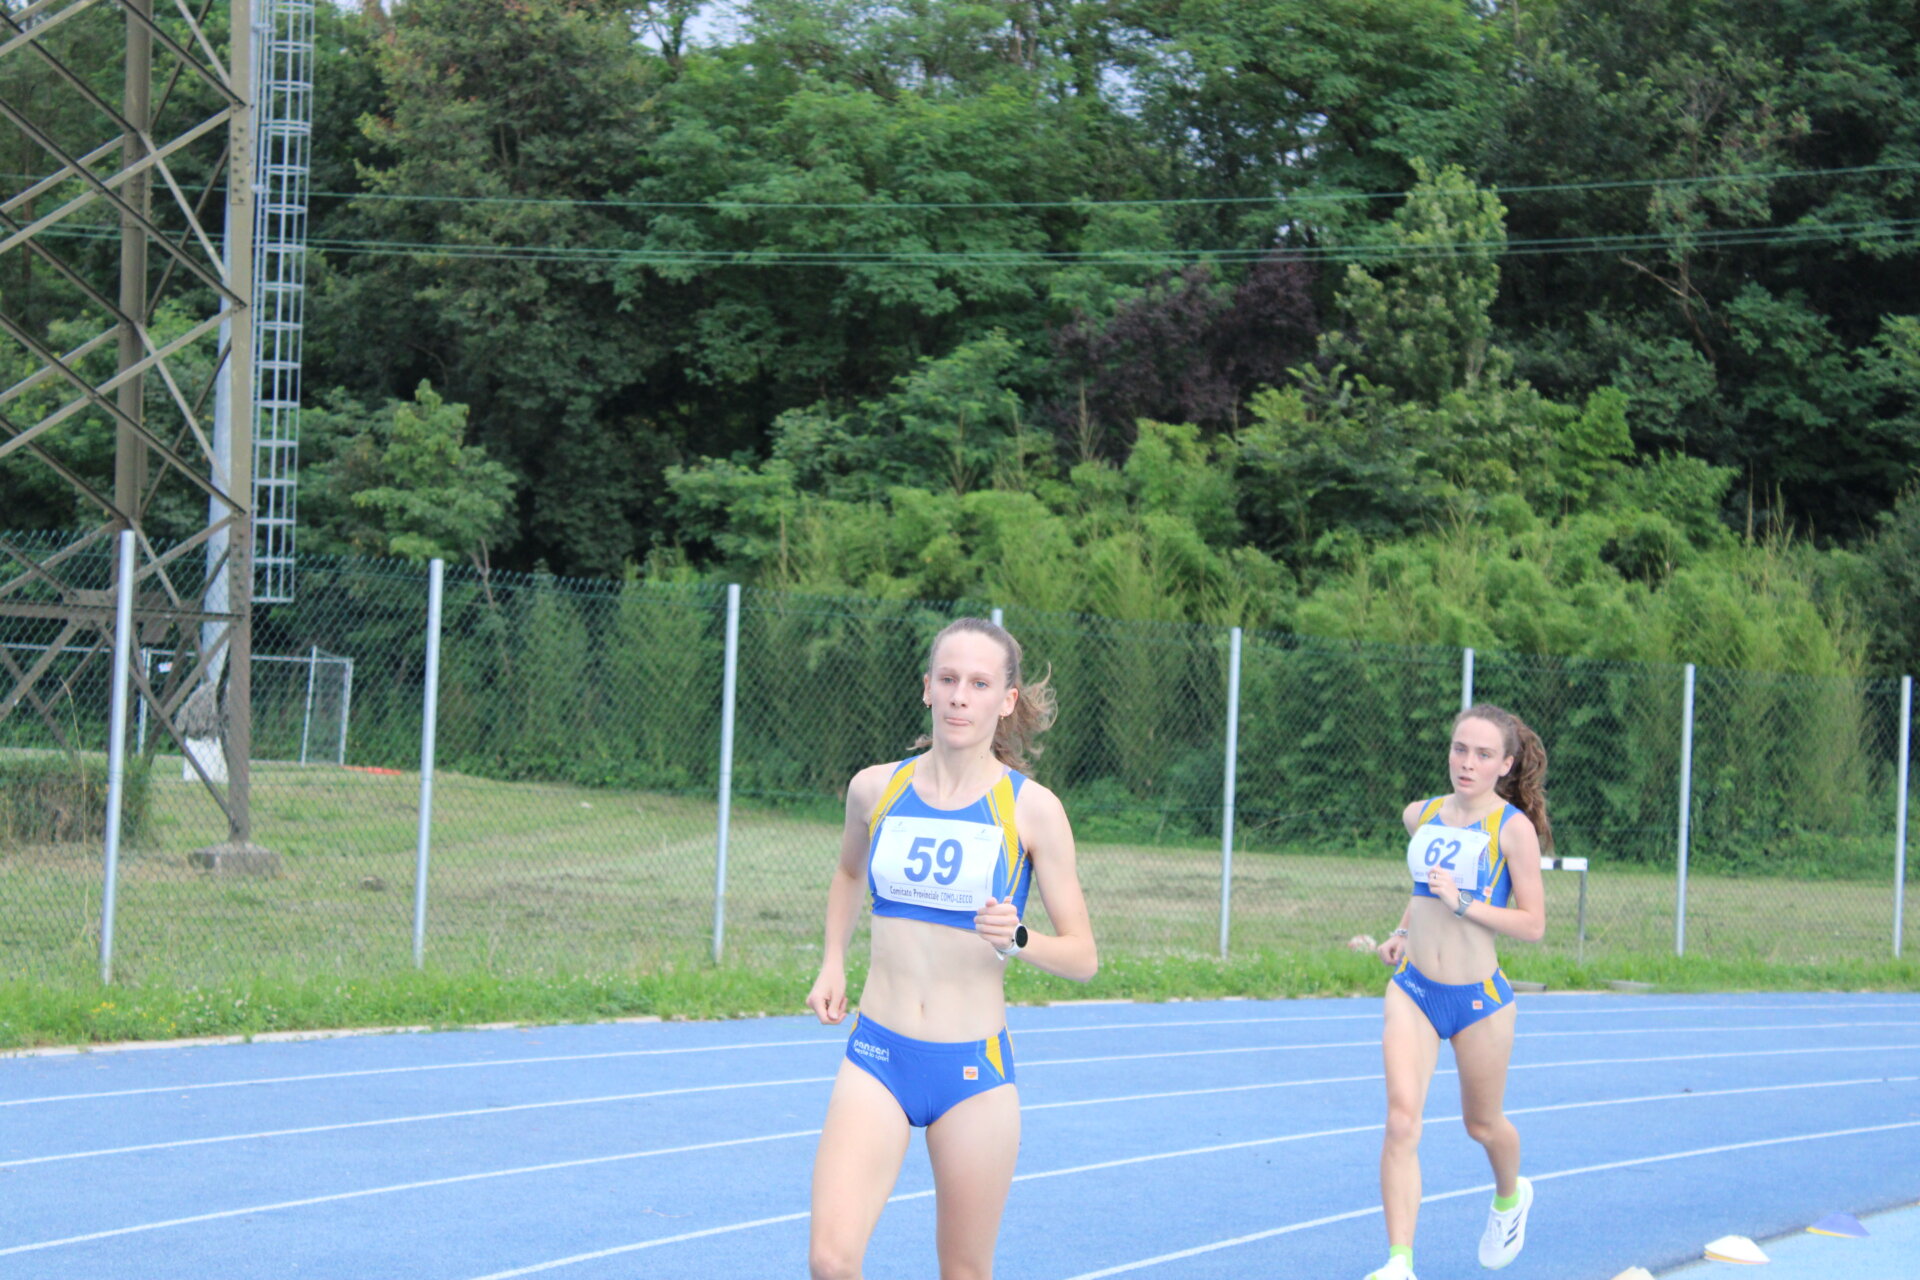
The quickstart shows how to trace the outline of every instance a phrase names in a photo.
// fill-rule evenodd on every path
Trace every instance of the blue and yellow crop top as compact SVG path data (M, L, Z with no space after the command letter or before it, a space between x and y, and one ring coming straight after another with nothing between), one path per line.
M1442 867L1452 873L1464 896L1499 908L1508 905L1512 884L1510 868L1501 849L1501 833L1508 819L1521 810L1509 803L1491 812L1479 822L1467 827L1454 827L1441 822L1438 815L1447 796L1431 798L1424 806L1409 841L1407 859L1415 896L1437 897L1425 882L1427 868Z
M1015 803L1025 775L1010 769L983 798L957 810L941 810L924 802L910 785L918 759L910 759L897 766L869 819L869 882L874 915L911 918L972 930L974 917L989 898L1011 901L1022 915L1032 880L1032 867L1015 827Z

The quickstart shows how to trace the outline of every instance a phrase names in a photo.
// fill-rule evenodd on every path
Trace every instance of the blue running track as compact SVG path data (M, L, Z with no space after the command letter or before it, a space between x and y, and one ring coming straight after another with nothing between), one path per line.
M810 1159L845 1035L804 1018L702 1024L629 1023L11 1057L0 1061L0 1275L12 1280L503 1279L531 1274L579 1280L805 1276ZM1081 1005L1011 1011L1026 1131L997 1261L1000 1280L1085 1280L1112 1275L1358 1279L1386 1256L1376 1180L1382 1118L1378 998L1312 1001ZM1523 995L1508 1101L1538 1193L1525 1253L1504 1273L1516 1280L1606 1280L1632 1264L1659 1271L1697 1257L1704 1241L1730 1232L1765 1240L1839 1210L1860 1215L1920 1200L1920 995ZM1422 1280L1481 1275L1474 1254L1491 1190L1485 1159L1460 1128L1450 1056L1444 1053L1428 1106L1418 1264ZM934 1276L931 1177L917 1140L867 1257L870 1280Z

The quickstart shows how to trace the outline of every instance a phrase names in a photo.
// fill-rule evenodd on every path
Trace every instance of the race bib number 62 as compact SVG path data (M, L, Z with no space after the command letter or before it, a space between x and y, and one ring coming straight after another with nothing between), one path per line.
M870 866L877 896L901 903L943 910L978 912L992 892L994 876L1003 848L1003 833L1000 826L938 818L890 817L883 819Z
M1408 845L1407 866L1415 882L1425 885L1430 871L1437 869L1450 873L1458 887L1465 893L1477 893L1480 889L1486 853L1492 839L1486 831L1455 828L1429 823L1415 828Z

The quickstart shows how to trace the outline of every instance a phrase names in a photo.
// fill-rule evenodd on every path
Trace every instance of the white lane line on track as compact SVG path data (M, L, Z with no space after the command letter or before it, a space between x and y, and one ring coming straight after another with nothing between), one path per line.
M0 1248L1 1257L167 1228L420 1189L617 1162L813 1136L820 1132L816 1129L695 1144L455 1176L220 1211L102 1231L60 1239Z
M561 1063L753 1049L844 1045L844 1038L835 1037L722 1045L612 1051L583 1054L537 1056L520 1058L389 1067L136 1088L0 1100L1 1107L219 1089L456 1070Z
M134 1041L0 1050L0 1060L101 1056L210 1047L225 1047L434 1033L444 1029L426 1025L385 1026L201 1037L164 1041ZM1542 1007L1539 999L1576 1000L1595 995L1587 991L1529 993L1529 1016L1622 1016L1716 1011L1821 1012L1920 1008L1920 1000L1789 1004L1772 1001L1735 1003L1666 1004L1640 1003L1647 997L1601 996L1608 1003L1569 1008ZM1378 1021L1378 1009L1362 1013L1097 1023L1080 1026L1020 1026L1013 1029L1023 1036L1179 1027L1249 1025L1357 1020ZM660 1017L648 1015L612 1019L590 1024L484 1023L444 1028L451 1034L491 1031L513 1031L534 1034L559 1026L592 1028L636 1024L660 1024ZM690 1051L767 1047L762 1044L708 1046ZM1156 1002L1116 1001L1133 1009ZM1352 997L1343 999L1370 1000L1378 997ZM1680 997L1660 996L1661 1001Z
M647 1158L814 1136L818 1128L798 1131L534 1165L392 1185L213 1212L0 1249L0 1256L46 1249L184 1225L443 1186ZM1526 1114L1762 1093L1771 1093L1911 1082L1920 1076L1866 1078L1648 1095L1557 1104L1511 1110L1507 1114ZM1045 1179L1163 1160L1382 1129L1380 1122L1130 1157L1018 1175L1015 1182ZM617 1253L807 1217L804 1212L675 1235L612 1250ZM1067 1105L1091 1105L1095 1102L1129 1102L1156 1095L1132 1095L1070 1104L1042 1104L1025 1110L1038 1110ZM893 1195L889 1202L919 1199L933 1194L931 1190ZM535 1270L608 1255L602 1252L537 1266ZM1428 1117L1435 1123L1457 1120L1459 1116Z
M96 1044L60 1045L0 1050L0 1060L96 1056L213 1047L226 1047L403 1035L423 1035L443 1030L432 1025L400 1025L208 1036L158 1041L126 1041ZM1023 1035L1067 1034L1153 1028L1378 1019L1378 1011L1369 1013L1212 1019L1186 1019L1058 1027L1038 1026L1015 1028ZM1756 1004L1647 1005L1633 1008L1630 998L1618 1007L1593 1005L1576 1008L1534 1008L1534 1012L1545 1017L1756 1009L1770 1006ZM443 1029L451 1033L494 1031L540 1032L556 1025L596 1027L630 1024L659 1024L663 1019L652 1014L588 1024L550 1024L518 1022L467 1024ZM1771 1006L1782 1011L1915 1008L1915 1002L1862 1002ZM1132 1007L1155 1003L1124 999L1109 1001L1063 1002L1070 1004L1108 1004ZM1575 1000L1592 993L1581 992L1544 992L1528 994Z
M632 1015L605 1019L593 1024L563 1024L511 1021L467 1023L442 1028L427 1024L392 1024L367 1027L343 1027L200 1036L160 1040L139 1040L45 1046L0 1050L0 1059L105 1055L255 1044L276 1044L403 1035L423 1035L444 1030L455 1033L506 1031L540 1032L556 1025L612 1026L662 1023L660 1015Z
M1858 1027L1920 1027L1920 1021L1867 1022L1729 1027L1646 1028L1563 1031L1517 1032L1516 1039L1531 1039L1636 1035L1674 1035L1706 1033L1824 1030ZM1138 1054L1109 1055L1041 1060L1023 1065L1065 1065L1167 1058L1233 1055L1276 1052L1378 1047L1379 1039L1375 1037L1362 1041L1248 1046Z
M1652 1013L1687 1013L1707 1011L1740 1011L1775 1015L1799 1011L1848 1012L1864 1009L1896 1009L1920 1013L1920 1001L1792 1006L1771 1006L1747 1004L1714 1004L1582 1009L1542 1008L1530 995L1527 1005L1527 1018L1558 1016L1610 1016ZM1199 1027L1331 1022L1360 1020L1378 1023L1382 1015L1377 1007L1369 1012L1310 1015L1293 1017L1271 1016L1241 1018L1144 1021L1063 1027L1011 1027L1013 1034L1021 1039L1044 1035L1130 1030L1151 1030L1168 1027Z
M714 1227L597 1250L489 1274L474 1280L507 1280L582 1263L707 1237L803 1219L809 1215L796 1213ZM1018 1183L1151 1162L1382 1129L1383 1123L1333 1129L1147 1155L1014 1176ZM1920 1120L1880 1126L1764 1140L1621 1161L1529 1176L1536 1182L1599 1171L1755 1147L1920 1127ZM1072 1279L1089 1280L1263 1238L1380 1212L1378 1205L1196 1248ZM1493 1191L1492 1183L1427 1197L1422 1203ZM935 1193L931 1189L889 1196L889 1204L929 1198ZM1569 1104L1560 1109L1621 1105L1633 1100L1621 1099ZM1711 1095L1681 1094L1660 1096L1663 1101Z
M1020 1107L1023 1114L1027 1112L1126 1102L1151 1101L1204 1095L1236 1093L1324 1084L1361 1082L1384 1080L1382 1073L1369 1075L1272 1082L1189 1090L1181 1090L1032 1104L1023 1102ZM1808 1088L1847 1086L1880 1083L1907 1083L1920 1081L1920 1076L1886 1076L1824 1082L1813 1082L1704 1091L1696 1090L1684 1096L1718 1096ZM1554 1104L1526 1109L1507 1109L1508 1115L1562 1109L1566 1106L1588 1104ZM1678 1095L1660 1094L1620 1101L1642 1101ZM1436 1070L1435 1076L1458 1074L1451 1070Z
M755 1050L835 1043L833 1039L805 1039L752 1042L404 1066L87 1093L0 1101L0 1106L118 1096L185 1088L216 1088L381 1074L645 1056ZM1872 1009L1916 1010L1920 1001L1839 1002L1799 1004L1639 1004L1645 997L1615 997L1620 1005L1573 1008L1541 1007L1537 999L1529 998L1529 1017L1692 1013L1705 1011L1814 1012L1850 1012ZM278 1033L190 1042L132 1042L110 1045L0 1051L0 1060L40 1056L85 1057L164 1048L232 1047L253 1043L279 1043L304 1037L311 1039L363 1038L377 1035L430 1032L432 1027L359 1028L344 1032ZM1142 1021L1061 1027L1025 1026L1011 1028L1019 1037L1181 1027L1261 1025L1380 1019L1376 1009L1359 1013ZM491 1024L454 1030L507 1030L533 1033L549 1029L535 1024ZM658 1024L659 1019L633 1018L592 1025ZM1555 993L1570 1000L1586 993Z
M833 1083L834 1076L801 1078L687 1087L576 1099L566 1099L483 1107L462 1110L203 1137L0 1161L0 1169L135 1153L381 1127L404 1124L499 1115L565 1107L612 1104L661 1097L800 1085Z
M437 1071L563 1063L749 1049L809 1047L844 1048L844 1036L829 1039L815 1038L730 1045L620 1051L394 1067L63 1094L0 1100L0 1108L159 1094L180 1094L209 1090L399 1075ZM1577 1036L1668 1035L1744 1032L1803 1031L1854 1028L1920 1027L1920 1020L1870 1020L1825 1023L1638 1028L1556 1031L1519 1031L1520 1039ZM1245 1047L1185 1051L1186 1056L1208 1056L1218 1054L1334 1049L1376 1046L1377 1037L1362 1041ZM1037 1060L1026 1065L1074 1064L1182 1056L1178 1053ZM1022 1030L1015 1035L1022 1041L1035 1032ZM1310 1018L1280 1021L1316 1021Z
M1536 1183L1619 1169L1759 1148L1909 1129L1920 1126L1920 1120L1755 1140L1528 1175ZM1326 1225L1381 1213L1379 1204L1239 1236L1078 1275L1067 1280L1097 1280ZM1422 1205L1495 1191L1494 1184L1490 1183L1422 1197Z
M753 1089L832 1083L833 1075L676 1088L575 1099L563 1099L272 1130L193 1138L0 1161L0 1169L91 1158L452 1119L483 1117L574 1106L603 1105L655 1098ZM1920 1044L1874 1046L1825 1046L1797 1049L1733 1051L1626 1058L1596 1058L1539 1063L1510 1063L1510 1071L1830 1053L1858 1053L1920 1050ZM1364 1082L1384 1078L1378 1073L1270 1082L1095 1100L1099 1102L1251 1091L1261 1089ZM1079 1101L1023 1105L1023 1109L1032 1110L1088 1105ZM1018 1063L1019 1068L1087 1061L1080 1058ZM1178 1052L1144 1057L1180 1057L1189 1055ZM1437 1076L1458 1074L1451 1069L1436 1069ZM1356 1042L1371 1048L1376 1042Z

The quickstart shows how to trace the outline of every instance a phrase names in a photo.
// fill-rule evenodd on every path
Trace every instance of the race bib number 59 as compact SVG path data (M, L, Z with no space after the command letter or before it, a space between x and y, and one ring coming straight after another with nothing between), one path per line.
M978 912L990 897L1004 837L1000 826L944 819L909 817L883 818L870 866L876 894L895 902L943 910Z
M1407 864L1414 881L1421 884L1427 883L1429 872L1436 869L1447 871L1462 891L1471 894L1481 890L1485 856L1492 839L1485 831L1424 824L1414 830L1407 850Z

